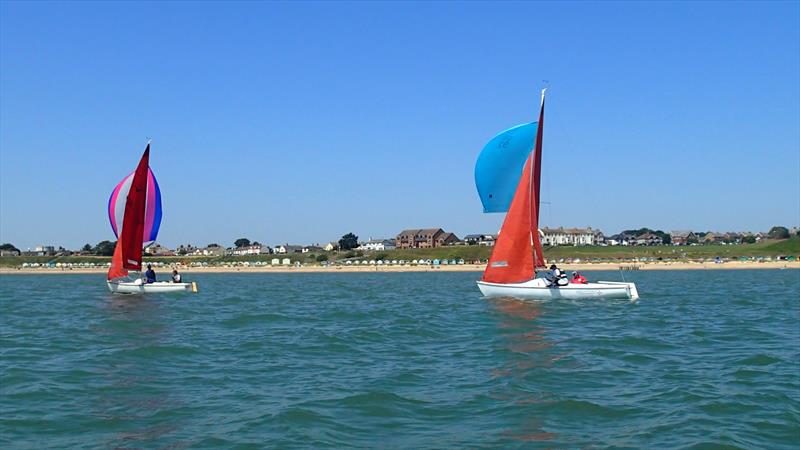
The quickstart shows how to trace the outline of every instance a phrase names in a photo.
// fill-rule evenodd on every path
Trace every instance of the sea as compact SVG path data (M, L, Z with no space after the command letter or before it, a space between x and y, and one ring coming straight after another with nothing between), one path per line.
M102 275L0 275L0 449L196 448L200 449L323 448L437 449L452 448L598 448L797 449L800 445L800 270L752 270L585 272L589 280L636 281L641 300L528 302L482 298L476 286L478 272L373 273L185 274L199 284L199 293L128 296L109 295Z

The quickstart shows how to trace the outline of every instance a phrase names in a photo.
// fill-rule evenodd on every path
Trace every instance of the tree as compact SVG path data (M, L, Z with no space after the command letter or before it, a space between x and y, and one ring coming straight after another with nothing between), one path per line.
M321 254L315 257L317 262L321 262L328 261L328 256L324 254Z
M20 252L18 251L20 250L13 245L9 243L5 243L5 244L0 245L0 250L7 250Z
M116 241L112 242L107 240L105 240L98 243L93 249L93 253L100 256L112 256L114 252L116 244Z
M92 250L92 249L91 245L87 243L87 244L84 245L81 250L84 252L91 252Z
M261 246L262 244L257 241L253 241L252 244L254 246Z
M216 248L220 247L220 245L216 243L212 243L207 245L208 248Z
M741 243L753 244L757 241L756 240L755 236L751 235L747 235L747 236L742 237L741 241L743 242Z
M350 250L354 248L358 247L358 236L352 233L345 234L339 241L339 248L342 250Z
M238 248L249 246L250 246L250 240L246 238L238 238L234 243L235 247Z
M767 237L774 239L786 239L790 237L789 231L786 227L778 226L773 226L770 230Z

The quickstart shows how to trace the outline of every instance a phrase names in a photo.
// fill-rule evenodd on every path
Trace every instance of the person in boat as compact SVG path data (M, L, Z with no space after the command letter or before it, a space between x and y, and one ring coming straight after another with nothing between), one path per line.
M572 274L572 278L570 282L574 284L588 284L588 283L587 279L578 272L573 270Z
M172 275L171 281L174 283L181 283L182 281L181 275L179 274L177 270L173 270Z
M148 269L145 273L146 283L150 284L151 283L155 283L156 281L156 274L154 270L152 269L152 265L148 263L147 268Z
M565 276L561 270L554 264L550 265L550 270L545 277L548 282L550 287L557 287L562 284L569 284L564 282L565 281ZM559 281L563 279L564 281Z

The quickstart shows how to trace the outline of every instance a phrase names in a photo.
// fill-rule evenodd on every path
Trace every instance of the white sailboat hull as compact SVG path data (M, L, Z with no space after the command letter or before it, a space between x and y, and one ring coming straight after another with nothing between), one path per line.
M197 292L197 287L195 282L185 283L156 282L154 283L142 283L141 280L136 280L132 281L107 281L108 288L112 293L125 294L140 294L163 293L188 292Z
M483 295L488 298L501 297L509 297L526 300L543 300L566 299L576 300L585 299L622 299L639 300L638 292L634 283L601 281L585 284L569 284L564 286L550 287L547 281L541 278L537 278L522 283L504 284L477 281L478 286Z

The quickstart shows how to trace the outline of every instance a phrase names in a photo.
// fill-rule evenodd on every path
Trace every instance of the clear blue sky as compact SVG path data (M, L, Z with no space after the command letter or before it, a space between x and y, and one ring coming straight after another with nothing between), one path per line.
M24 248L43 243L74 247L113 238L104 209L112 187L134 168L148 136L154 139L151 163L162 187L164 214L159 241L168 245L225 243L243 236L269 244L325 242L352 230L362 238L392 236L404 228L440 226L459 235L498 231L503 215L483 215L473 180L474 161L485 142L499 131L534 118L542 79L550 82L544 146L542 226L594 226L610 235L626 228L764 230L776 224L791 226L800 223L800 13L798 2L486 3L262 3L116 2L60 3L3 1L0 10L0 240Z

